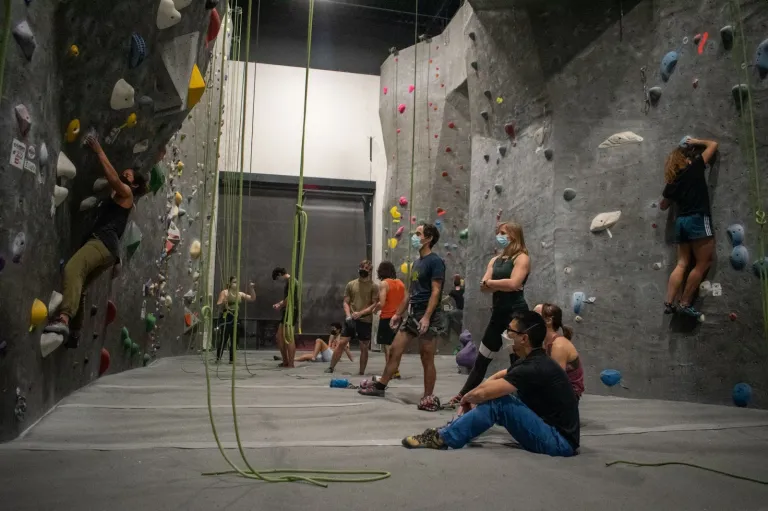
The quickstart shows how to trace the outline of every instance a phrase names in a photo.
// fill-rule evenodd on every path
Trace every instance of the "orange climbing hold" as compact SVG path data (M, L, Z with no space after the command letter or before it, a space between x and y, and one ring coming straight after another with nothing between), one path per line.
M115 304L111 300L107 302L107 310L105 320L105 325L109 325L114 322L117 316L117 309Z
M438 207L436 210L438 216L442 216L446 214L446 210L445 210L442 208Z

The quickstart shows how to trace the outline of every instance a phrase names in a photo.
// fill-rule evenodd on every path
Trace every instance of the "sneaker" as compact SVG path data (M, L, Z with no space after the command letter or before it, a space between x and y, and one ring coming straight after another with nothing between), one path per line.
M434 412L439 411L441 407L439 397L432 395L428 396L424 396L419 403L417 407L419 410L426 411Z
M58 320L54 322L47 325L44 329L44 333L53 333L61 335L65 338L69 336L70 332L68 325L61 321Z
M361 387L358 391L358 393L365 396L378 397L385 397L385 389L381 389L376 386L377 385L373 385L368 387L363 388Z
M375 376L373 381L365 379L360 382L359 388L364 389L374 387L375 378Z
M695 318L699 318L702 314L702 313L698 311L692 306L684 306L681 304L679 308L679 312L685 315Z
M329 374L335 373L334 372L334 368L330 367L329 367L323 372Z
M442 450L448 449L448 447L438 433L437 429L431 428L426 430L422 434L418 435L409 436L403 439L402 442L403 446L410 449L421 448L428 448Z
M675 304L666 302L664 304L664 314L668 314L667 315L676 313L677 311L677 307Z

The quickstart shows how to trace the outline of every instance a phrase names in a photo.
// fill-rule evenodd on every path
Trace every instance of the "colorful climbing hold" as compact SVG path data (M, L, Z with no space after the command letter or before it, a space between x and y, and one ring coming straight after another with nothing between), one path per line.
M220 30L221 25L221 21L220 16L217 10L213 8L209 16L209 24L208 29L206 35L206 46L212 41L216 39Z
M412 262L409 266L409 264L405 262L403 264L402 262L400 269L401 273L406 274L408 274L410 269L411 267L412 269Z
M448 128L450 129L454 129L456 127L455 123L451 121L451 122L448 123Z
M406 109L406 105L405 104L401 104L398 106L398 110L400 114L402 114L404 113Z
M186 108L189 109L193 108L200 100L204 94L206 85L202 75L198 66L194 64L190 78L189 83Z
M174 200L176 205L178 206L182 203L183 199L183 198L180 192L176 192L174 196Z
M65 138L68 143L72 143L76 141L80 133L80 123L79 119L73 119L69 123L65 133Z
M133 87L122 78L118 80L113 88L110 104L111 108L115 110L120 110L130 108L134 105L134 96L135 92ZM162 0L170 2L172 0Z
M388 247L391 249L395 249L398 243L398 240L394 238L390 238L388 241Z
M161 189L165 182L165 174L160 166L161 165L154 165L150 172L150 178L149 189L155 194Z
M742 245L734 246L730 256L730 261L733 268L737 270L742 270L746 265L748 261L748 252L747 248Z
M459 232L459 238L462 240L467 240L469 235L469 230L467 227Z
M408 199L404 196L401 196L398 201L401 207L407 207L409 203Z
M388 94L388 89L387 87L383 87L382 91L384 96Z
M26 241L26 236L24 232L19 232L14 238L11 249L13 256L12 261L16 264L20 263L25 252L27 244Z
M660 68L661 74L663 81L668 81L674 71L678 61L679 57L677 51L669 51L663 58L661 62Z
M752 389L750 385L746 383L739 383L734 386L732 393L732 397L734 404L738 407L746 407L750 402L752 398Z
M503 97L500 96L496 98L496 103L498 104L502 104L504 100L503 101Z
M515 123L506 123L504 127L505 132L507 136L513 139L515 138Z
M80 52L79 48L77 45L73 44L68 48L67 55L67 56L71 58L75 58L79 56Z
M147 55L147 46L145 41L142 36L134 32L131 36L129 58L129 68L137 68L145 59Z
M441 173L442 177L448 177L448 175L449 175L447 171L444 171Z
M114 303L111 300L107 302L107 310L105 320L105 324L108 325L112 323L116 319L117 315L117 309Z
M156 25L158 29L163 30L172 27L181 21L181 14L175 7L173 0L160 0L156 20Z
M193 260L199 258L201 254L201 244L199 240L193 240L190 246L189 253L190 251L190 256Z
M440 207L437 207L436 210L437 215L439 216L443 216L446 214L446 210Z
M737 314L735 312L731 312L730 314L729 312L729 319L732 321L736 321L738 318Z
M734 247L742 244L744 237L744 229L742 225L738 224L732 224L727 228L727 232L732 244Z
M586 295L582 292L574 292L572 296L572 306L574 314L580 314L583 304L586 300Z
M30 331L36 327L40 326L47 322L48 316L48 310L45 304L40 300L36 298L33 302L30 312Z
M600 378L603 384L607 386L612 387L618 384L621 380L622 376L620 372L616 370L610 369L605 369L600 374Z
M390 210L390 214L392 217L394 223L399 223L402 215L400 215L402 214L398 211L397 206L393 206Z
M145 328L146 332L152 332L154 329L156 325L157 319L154 314L150 313L148 313L145 318Z
M16 25L12 31L13 36L25 57L29 61L31 61L37 45L35 37L27 21L25 20Z
M445 152L447 153L451 153L452 151L451 147L447 146L449 147L446 147Z
M694 42L699 45L698 46L698 53L699 55L703 54L709 36L708 32L705 32L704 34L699 37L698 34L699 40L700 41L696 41L696 37L694 38Z
M411 93L415 90L415 86L411 84L412 85L409 85L408 89L409 93Z

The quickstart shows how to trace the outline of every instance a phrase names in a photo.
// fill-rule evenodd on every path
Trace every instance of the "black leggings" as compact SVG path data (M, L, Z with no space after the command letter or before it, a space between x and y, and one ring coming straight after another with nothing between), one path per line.
M520 309L499 311L493 310L488 324L479 347L479 351L474 365L460 393L463 395L469 392L478 386L483 380L486 374L488 368L495 354L499 352L503 346L502 335L507 329L513 315L522 310L527 310L527 306L526 309Z
M233 360L233 350L234 320L231 316L223 316L219 325L219 343L217 349L217 360L220 360L224 352L225 346L229 346L229 359L231 363Z

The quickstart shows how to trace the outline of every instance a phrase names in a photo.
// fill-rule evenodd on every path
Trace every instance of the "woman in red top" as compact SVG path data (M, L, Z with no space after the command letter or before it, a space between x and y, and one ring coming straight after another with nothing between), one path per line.
M406 295L405 285L396 276L396 271L394 265L389 261L382 261L378 267L377 271L377 275L381 282L379 288L379 302L377 308L380 312L380 317L376 342L384 347L385 361L389 360L389 349L397 331L390 326L390 320L395 314ZM401 377L398 370L393 377L397 378Z
M577 400L581 397L585 389L583 369L578 352L572 343L573 331L570 327L562 325L562 310L556 305L546 303L537 305L534 310L544 318L547 328L545 339L543 345L547 354L565 370Z

